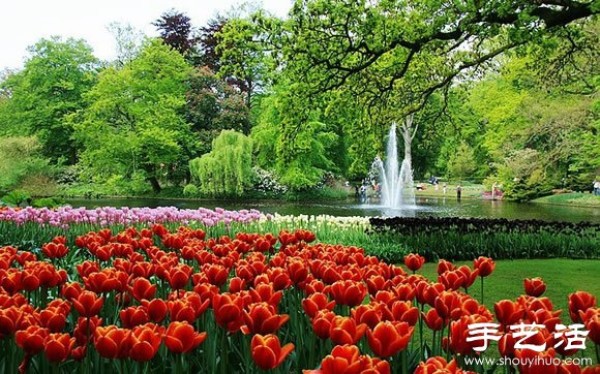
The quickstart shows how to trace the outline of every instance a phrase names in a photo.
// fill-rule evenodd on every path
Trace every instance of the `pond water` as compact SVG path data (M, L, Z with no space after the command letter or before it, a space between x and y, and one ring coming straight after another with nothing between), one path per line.
M416 206L398 210L385 209L373 203L361 203L353 199L324 201L309 201L291 202L275 200L192 200L137 198L76 199L68 199L67 203L75 207L95 208L101 206L128 207L148 207L173 206L184 209L192 209L200 207L213 209L218 207L230 210L249 209L256 209L265 213L278 213L284 215L319 215L323 214L339 216L394 216L417 217L435 216L440 217L470 217L520 219L539 219L543 220L576 222L585 221L600 223L600 208L574 207L553 205L472 199L465 199L458 201L453 198L425 197L417 197Z

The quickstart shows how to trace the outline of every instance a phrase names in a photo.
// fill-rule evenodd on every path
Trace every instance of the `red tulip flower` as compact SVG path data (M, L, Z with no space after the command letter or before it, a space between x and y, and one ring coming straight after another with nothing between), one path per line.
M375 355L384 358L392 357L406 348L412 335L414 328L405 322L394 322L387 321L381 322L372 330L371 329L367 330L367 338L370 349L371 348Z
M352 307L356 306L361 304L367 294L367 288L364 283L350 280L345 280L343 281L337 281L331 285L331 293L335 300L336 304L342 305L346 305Z
M294 349L294 344L289 343L282 347L280 343L279 338L275 335L270 334L265 336L257 334L252 337L251 344L251 351L252 359L259 368L265 370L271 370L279 366Z
M331 322L329 336L332 342L337 345L342 345L347 344L354 345L362 338L367 328L367 324L361 324L357 325L355 320L349 317L341 316L336 316Z
M474 260L474 269L478 270L479 272L479 276L482 277L486 277L488 276L494 271L495 267L495 262L490 258L481 256Z
M596 297L589 293L582 291L578 291L569 295L568 300L569 313L571 318L573 322L580 323L582 322L579 315L580 311L585 313L589 308L595 308L597 305L597 301Z
M168 306L166 301L162 299L154 299L149 301L144 299L142 300L142 304L147 310L148 315L150 320L156 323L160 323L166 317L169 310Z
M321 292L315 292L306 298L302 300L302 306L305 312L310 319L314 318L318 311L323 310L327 310L332 311L335 305L335 301L329 301L327 295Z
M151 360L157 353L161 343L164 327L149 323L149 324L134 327L130 336L130 345L129 357L135 361L144 362Z
M68 252L68 249L63 242L58 244L53 242L50 243L44 244L42 247L42 251L46 257L50 258L51 259L56 259L65 257Z
M421 362L413 374L429 374L440 373L455 374L462 373L462 370L458 366L455 360L453 359L448 363L445 358L438 356L428 358L426 362Z
M312 324L313 332L321 339L325 339L329 338L330 334L331 327L333 319L336 317L336 314L330 311L326 310L320 310L315 316L312 320Z
M169 324L165 334L165 344L168 350L174 353L187 353L195 349L204 342L207 336L206 332L199 333L195 331L193 326L186 322L182 322L174 321Z
M383 374L390 374L390 369L389 362L375 358L374 359L366 355L360 355L359 348L354 345L339 345L334 347L330 354L323 359L321 363L321 369L316 371L308 371L305 373L334 374L349 374L360 373Z
M540 276L535 278L524 278L524 286L526 294L533 297L540 297L544 293L546 289L546 285Z
M444 321L439 315L436 309L432 308L425 314L423 314L423 319L427 326L433 331L440 331L444 326Z
M91 317L97 315L100 311L104 303L104 299L100 297L95 293L91 291L82 291L80 295L76 298L72 300L74 306L80 316L85 317Z
M71 352L75 344L75 338L73 338L67 333L52 333L54 334L49 334L44 343L44 351L45 355L49 362L54 362L56 363L65 361L71 354Z
M518 302L514 302L510 300L502 300L494 303L494 308L497 319L501 324L505 326L509 326L514 324L519 321L524 317L524 310L522 306Z
M456 266L450 262L446 260L442 259L440 259L438 263L437 270L438 275L442 275L444 273L448 271L456 270Z
M117 358L124 358L128 357L131 344L131 330L119 328L113 325L105 327L100 326L96 328L94 336L94 345L97 352L103 357L112 359Z
M77 282L72 282L70 283L65 283L61 288L61 296L68 300L70 300L79 296L83 290L83 288L81 284Z
M46 339L49 334L49 329L33 325L24 330L20 330L15 333L15 340L17 345L28 355L34 355L40 352L44 349L44 343Z
M131 294L137 301L141 301L143 298L148 300L153 299L157 289L157 286L152 284L148 279L140 277L133 279L131 287L130 286L129 290Z
M424 257L419 255L420 254L411 254L413 253L406 255L404 258L404 263L408 268L414 272L415 272L421 268L425 262L426 261Z
M192 273L193 269L188 265L178 265L180 266L170 268L165 274L166 279L173 290L177 290L185 288L188 283Z
M279 315L273 306L264 302L259 303L254 303L249 306L248 311L243 311L243 317L245 325L241 327L241 331L245 334L260 334L262 335L274 333L289 320L289 316L287 314Z
M131 307L124 309L120 310L119 315L122 322L122 326L126 328L130 328L148 323L149 322L149 318L146 307L141 306L136 307Z
M243 323L242 319L243 299L236 295L223 293L225 294L216 294L213 298L212 304L216 322L222 327L227 329L231 332L236 331L240 328Z

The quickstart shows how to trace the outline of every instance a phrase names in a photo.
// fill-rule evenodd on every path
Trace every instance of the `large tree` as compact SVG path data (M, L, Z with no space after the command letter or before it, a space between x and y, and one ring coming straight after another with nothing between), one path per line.
M24 69L9 75L2 83L1 91L5 101L0 104L0 133L27 136L36 134L41 143L43 154L55 161L62 160L72 164L76 161L76 148L70 140L72 129L64 117L84 107L83 95L92 87L96 80L98 61L92 54L92 50L84 40L54 38L43 39L28 49L30 55L25 63Z
M178 183L187 172L187 164L195 146L190 127L186 122L183 115L186 88L185 83L190 73L190 68L181 55L158 40L149 40L145 45L139 55L121 69L109 68L100 74L98 83L86 96L89 106L72 120L76 125L76 138L86 147L81 156L84 175L100 182L116 174L130 179L141 176L148 181L155 192L161 192L161 181L169 179Z
M285 50L286 60L305 84L305 89L310 95L346 86L358 94L373 97L372 105L380 105L379 99L394 91L403 93L405 112L420 111L434 91L449 87L454 79L483 66L497 56L507 51L530 42L543 40L547 36L560 35L565 28L579 28L579 23L600 12L599 0L574 1L570 0L498 0L483 2L476 0L426 1L314 0L297 0L292 10L289 23L284 34L287 41Z
M153 23L159 32L161 37L166 45L168 45L182 54L182 55L187 56L193 49L197 41L191 22L191 19L184 13L175 10L171 10L161 15L162 16Z

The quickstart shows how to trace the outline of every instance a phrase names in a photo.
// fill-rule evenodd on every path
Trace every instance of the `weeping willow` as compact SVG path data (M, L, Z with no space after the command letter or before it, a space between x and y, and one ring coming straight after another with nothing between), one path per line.
M190 172L196 183L198 183L202 194L210 196L241 196L247 188L251 185L253 173L252 168L252 142L250 138L242 134L232 130L224 130L220 134L212 143L212 152L190 161Z

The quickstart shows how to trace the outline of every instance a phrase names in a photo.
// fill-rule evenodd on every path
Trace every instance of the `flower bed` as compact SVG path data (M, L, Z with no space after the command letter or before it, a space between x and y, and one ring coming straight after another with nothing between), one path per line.
M383 262L356 247L312 243L316 236L308 230L284 231L277 236L242 233L233 236L207 237L205 231L184 227L170 233L162 224L143 229L132 227L118 233L105 229L79 236L71 247L63 236L43 245L38 252L21 251L13 247L0 248L0 368L1 372L53 370L99 372L259 372L266 369L282 372L359 373L415 372L419 373L481 371L485 368L466 359L480 356L484 341L469 341L474 323L489 323L495 328L488 351L511 358L557 357L549 366L521 366L521 372L581 372L580 368L562 360L579 352L569 348L571 333L581 331L576 322L589 331L586 353L600 344L600 313L594 296L581 291L569 295L568 321L555 311L550 300L541 296L546 285L537 278L526 282L524 295L515 300L499 300L493 312L465 292L493 272L495 263L487 258L477 258L472 268L439 261L437 282L432 282L417 274L425 259L415 254L405 257L405 268ZM528 343L545 346L541 352L517 348L515 324L537 324ZM555 335L562 322L566 325L562 335Z

